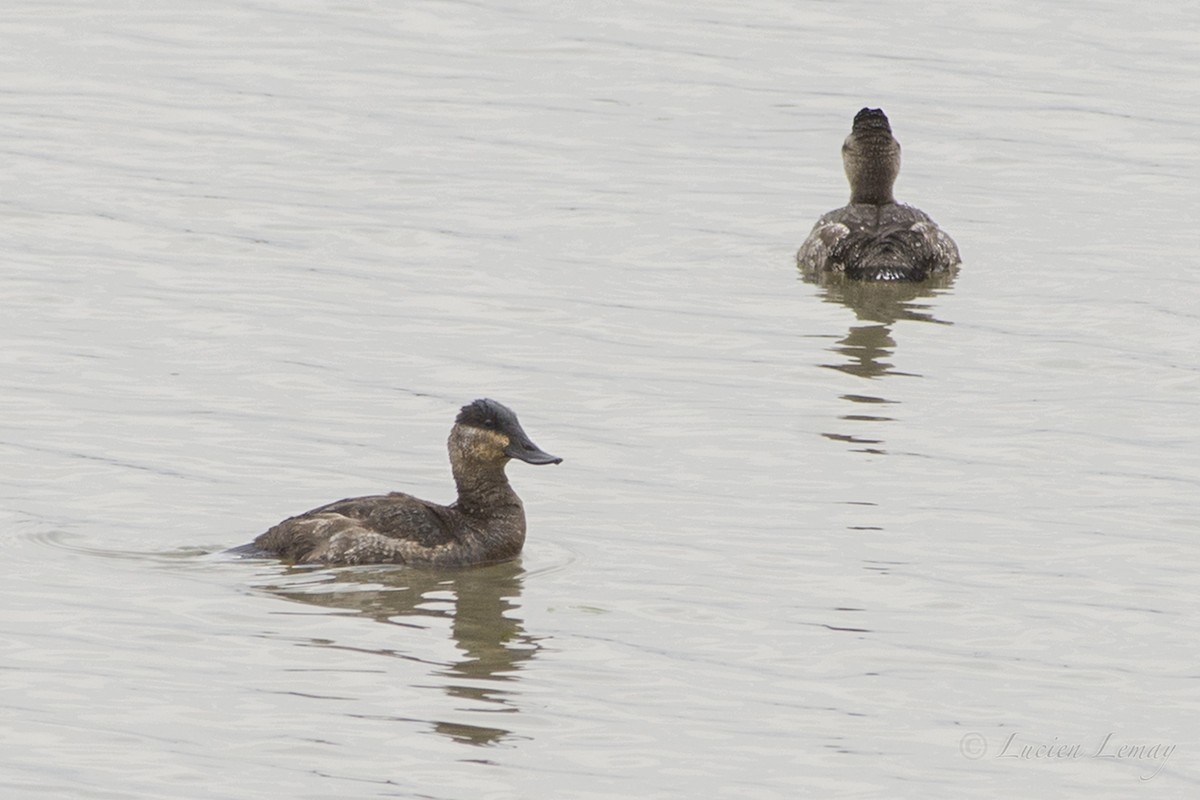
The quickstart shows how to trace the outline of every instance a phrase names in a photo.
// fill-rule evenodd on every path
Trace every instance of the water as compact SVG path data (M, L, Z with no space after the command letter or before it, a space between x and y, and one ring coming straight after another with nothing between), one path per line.
M6 558L0 782L5 798L647 797L1194 796L1200 784L1196 650L1200 456L1193 221L1200 164L1191 127L1200 92L1200 54L1188 5L1027 4L967 10L958 5L645 3L602 9L533 4L224 2L185 7L108 2L22 5L1 20L4 271L0 272L0 507ZM297 570L220 555L285 516L340 497L391 490L451 500L444 441L457 406L485 394L513 406L535 442L567 460L560 467L509 467L531 522L521 562L446 574L389 569ZM897 196L926 210L958 240L966 266L950 286L872 291L802 283L791 257L818 215L846 201L838 151L855 110L883 106L906 150Z

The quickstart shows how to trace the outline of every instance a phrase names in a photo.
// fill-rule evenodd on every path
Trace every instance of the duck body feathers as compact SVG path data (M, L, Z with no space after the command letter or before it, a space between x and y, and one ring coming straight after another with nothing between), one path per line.
M924 212L914 207L897 203L876 204L852 203L824 215L818 220L797 255L798 264L808 277L827 273L840 273L851 279L918 281L951 271L960 263L959 251L953 240Z
M512 501L484 516L468 514L453 506L444 506L398 492L384 495L343 499L284 520L254 540L256 547L293 563L357 564L392 563L449 566L506 560L519 554L525 540L525 519L520 500L513 493Z

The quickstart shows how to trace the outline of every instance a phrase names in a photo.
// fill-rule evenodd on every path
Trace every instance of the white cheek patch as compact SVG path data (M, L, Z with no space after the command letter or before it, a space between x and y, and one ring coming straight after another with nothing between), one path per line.
M468 426L464 426L459 433L459 443L464 453L469 452L484 458L499 458L503 456L504 450L509 444L509 438L497 432Z

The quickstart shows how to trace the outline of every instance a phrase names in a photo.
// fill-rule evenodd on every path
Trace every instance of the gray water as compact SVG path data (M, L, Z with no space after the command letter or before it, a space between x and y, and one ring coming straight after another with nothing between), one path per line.
M0 795L6 798L361 798L1194 797L1200 790L1200 554L1200 363L1197 352L1200 35L1189 3L925 4L780 2L587 4L222 2L186 4L101 2L11 4L0 18L0 215L0 531L6 550L0 641ZM444 503L453 498L444 441L457 407L483 395L506 402L561 467L509 466L531 522L525 555L516 563L439 574L392 568L301 570L223 555L283 517L341 497L400 489ZM883 106L906 150L897 196L923 208L957 239L966 261L957 281L941 288L821 287L801 281L792 257L816 217L847 199L838 148L861 106Z

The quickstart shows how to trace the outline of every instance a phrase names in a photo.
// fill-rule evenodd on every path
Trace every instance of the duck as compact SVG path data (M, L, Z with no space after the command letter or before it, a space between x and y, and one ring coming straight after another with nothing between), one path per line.
M962 261L955 241L920 209L896 202L892 190L900 169L901 147L893 135L889 119L881 108L862 108L854 117L851 130L842 147L843 166L851 189L850 204L822 215L797 254L798 265L805 274L812 277L840 273L847 278L865 281L918 281L953 272Z
M540 449L531 441L512 410L493 399L481 398L461 407L448 438L449 457L458 497L451 505L441 505L399 492L339 500L286 519L261 534L245 550L256 555L273 556L292 563L329 565L400 564L438 567L492 563L514 559L522 550L527 533L524 506L507 479L505 467L512 458L536 465L559 464L563 460Z

